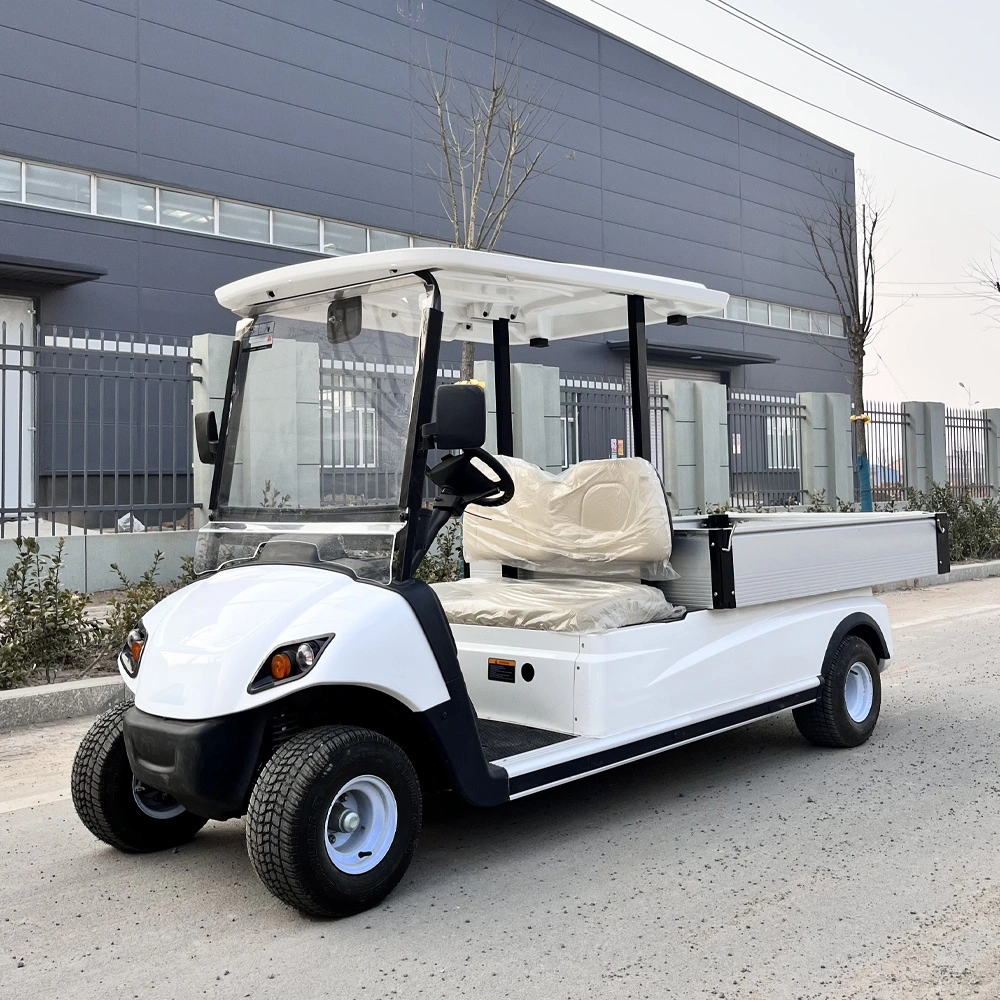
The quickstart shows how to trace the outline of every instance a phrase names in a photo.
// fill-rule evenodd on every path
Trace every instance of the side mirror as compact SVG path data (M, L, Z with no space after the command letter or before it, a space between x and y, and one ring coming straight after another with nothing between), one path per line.
M479 384L451 384L439 386L436 391L431 423L423 425L423 435L428 447L449 450L456 450L482 447L486 437L486 398L484 389Z
M216 416L213 410L195 414L194 420L195 436L199 458L202 463L209 465L214 464L216 456L219 437Z

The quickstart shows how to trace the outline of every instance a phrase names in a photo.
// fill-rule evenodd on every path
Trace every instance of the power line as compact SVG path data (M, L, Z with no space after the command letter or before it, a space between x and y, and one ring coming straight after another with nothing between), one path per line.
M618 11L599 0L588 0L591 4L629 22L634 25L713 63L807 106L868 132L912 150L992 179L1000 180L1000 175L934 152L891 135L808 100L743 70L737 68L692 46L682 42L628 15Z
M705 0L709 4L773 38L822 63L863 83L926 112L990 140L1000 142L1000 137L992 134L944 112L940 111L874 79L746 12L725 0Z

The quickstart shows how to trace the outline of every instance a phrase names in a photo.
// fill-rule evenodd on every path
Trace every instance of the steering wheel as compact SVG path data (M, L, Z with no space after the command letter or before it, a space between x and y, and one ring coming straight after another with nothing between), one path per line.
M461 454L447 456L437 465L428 471L428 478L442 489L460 497L465 503L491 507L500 506L512 500L515 488L511 475L497 458L481 448L465 449ZM483 464L496 478L492 479L474 465L474 460Z

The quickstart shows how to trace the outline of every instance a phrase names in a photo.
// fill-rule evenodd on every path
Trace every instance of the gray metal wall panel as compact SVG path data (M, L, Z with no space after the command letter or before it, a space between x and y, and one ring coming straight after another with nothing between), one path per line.
M446 238L451 236L430 171L436 151L424 132L428 114L423 63L452 40L455 70L486 73L498 7L505 25L527 33L521 57L552 112L549 169L512 213L499 247L508 251L675 274L729 290L829 311L833 306L822 280L800 259L807 248L797 214L821 212L826 203L816 175L838 179L853 174L852 155L536 0L425 0L420 18L401 17L396 0L285 0L281 5L252 0L10 0L0 8L0 44L15 51L0 112L0 151L375 226ZM0 235L10 252L106 266L109 277L44 296L45 322L102 324L110 328L185 335L233 325L211 296L216 285L267 267L307 258L294 252L185 233L0 205ZM739 377L755 387L788 388L798 371L811 388L841 384L838 362L805 335L699 320L684 330L684 342L781 354L783 364L748 367ZM602 372L621 371L621 358L595 344L560 348L523 360L596 364Z

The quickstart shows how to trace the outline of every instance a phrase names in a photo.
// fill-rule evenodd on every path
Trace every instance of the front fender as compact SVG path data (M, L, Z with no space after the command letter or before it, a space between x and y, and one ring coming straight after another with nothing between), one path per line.
M136 706L143 712L165 718L192 720L215 718L255 708L312 686L324 684L356 684L383 691L418 713L448 700L449 693L422 627L407 601L394 590L355 581L347 575L313 567L268 564L224 570L171 594L143 617L148 636L134 688ZM310 672L297 680L251 695L246 688L266 657L277 647L327 633L335 636Z

